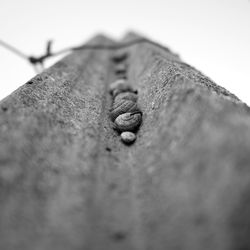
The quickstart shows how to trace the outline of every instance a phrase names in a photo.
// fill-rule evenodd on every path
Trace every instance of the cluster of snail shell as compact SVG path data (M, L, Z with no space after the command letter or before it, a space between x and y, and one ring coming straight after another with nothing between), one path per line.
M137 91L133 89L131 85L124 79L119 79L114 82L110 84L110 94L112 95L113 101L112 106L110 110L110 117L114 125L113 128L118 131L121 135L121 139L125 144L129 144L133 143L136 139L136 132L140 126L142 121L142 113L138 106L137 101L138 96L137 95Z

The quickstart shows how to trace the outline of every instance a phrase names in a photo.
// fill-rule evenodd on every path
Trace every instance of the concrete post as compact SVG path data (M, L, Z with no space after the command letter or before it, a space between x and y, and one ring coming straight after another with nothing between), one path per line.
M91 50L73 53L29 81L0 103L0 249L50 250L103 249L159 250L186 249L199 250L250 249L250 167L250 123L249 108L236 97L187 64L182 62L179 57L167 49L154 44L145 42L119 50ZM138 91L138 103L143 113L143 123L138 133L136 142L130 146L123 145L117 133L113 130L108 111L111 105L111 97L108 91L108 85L118 77L115 73L116 63L112 60L113 56L123 52L127 54L127 79ZM112 45L116 42L102 36L97 36L89 43ZM138 36L134 34L128 34L123 41L130 41Z

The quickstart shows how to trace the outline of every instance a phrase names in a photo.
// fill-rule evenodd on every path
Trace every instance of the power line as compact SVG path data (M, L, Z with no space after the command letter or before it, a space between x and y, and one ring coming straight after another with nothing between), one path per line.
M168 51L169 51L167 47L162 46L157 43L144 38L140 38L127 42L122 43L118 43L114 45L84 45L73 47L66 48L59 51L53 53L51 50L52 45L52 41L50 40L48 41L46 45L46 49L44 54L40 56L28 56L13 46L1 40L0 41L0 45L11 52L25 60L29 62L34 68L37 73L39 72L38 68L43 69L44 61L51 57L52 57L64 54L68 52L76 51L81 50L113 50L125 48L136 44L143 43L149 43Z
M22 58L26 60L27 60L28 56L27 56L23 53L13 46L1 40L0 41L0 45L13 53Z

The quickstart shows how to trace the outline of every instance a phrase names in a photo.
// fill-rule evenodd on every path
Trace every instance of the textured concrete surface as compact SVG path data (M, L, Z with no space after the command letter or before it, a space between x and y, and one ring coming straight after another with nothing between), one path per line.
M250 249L250 153L250 123L249 108L236 97L213 82L191 66L182 62L179 57L169 51L151 44L143 43L123 49L129 53L128 62L128 79L138 89L139 97L138 102L144 114L143 123L138 133L137 141L129 147L122 144L116 132L112 130L108 112L112 100L108 92L108 85L115 79L114 70L115 65L110 59L115 52L102 50L77 52L68 56L41 74L32 79L0 103L0 249L7 250L17 249L34 250L50 249L57 250L94 249L169 250L186 249L199 250ZM89 42L95 44L115 44L112 40L102 36L98 36ZM123 41L128 41L138 36L130 33Z

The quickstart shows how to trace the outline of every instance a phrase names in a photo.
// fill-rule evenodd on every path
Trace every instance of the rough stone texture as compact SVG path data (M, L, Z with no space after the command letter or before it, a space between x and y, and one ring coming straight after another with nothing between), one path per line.
M115 52L103 50L75 52L34 78L1 102L0 129L0 250L34 250L51 249L55 250L96 249L175 250L186 249L199 250L250 249L250 153L250 123L249 108L226 90L218 86L198 71L181 61L179 57L168 50L151 44L142 43L123 50L129 52L128 63L128 78L139 93L138 102L143 113L143 123L138 133L136 142L131 146L124 145L117 134L112 128L107 109L111 106L111 98L108 92L108 85L115 79L114 64L110 59ZM115 44L112 40L102 36L98 36L89 43L96 44ZM136 38L136 34L129 34L124 41Z

